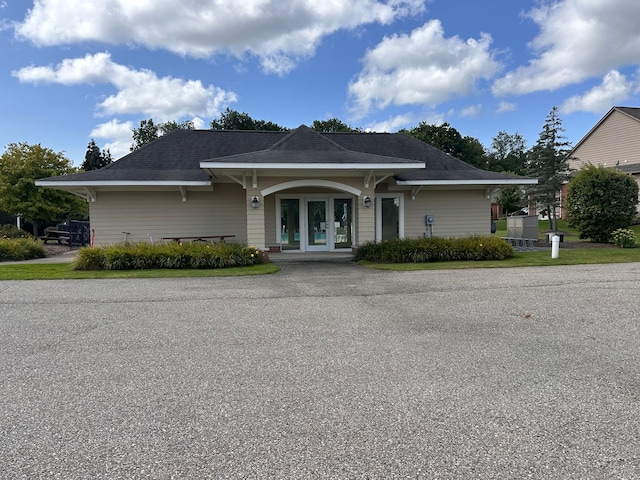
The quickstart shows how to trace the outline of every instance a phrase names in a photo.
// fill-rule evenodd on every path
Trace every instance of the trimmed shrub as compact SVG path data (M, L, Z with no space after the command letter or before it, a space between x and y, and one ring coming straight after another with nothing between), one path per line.
M359 247L355 258L356 262L362 260L381 263L408 263L431 262L465 260L473 261L492 260L501 260L512 257L514 252L513 248L500 238L489 236L472 236L461 238L451 238L447 239L442 237L403 239L379 242L367 242Z
M248 247L240 244L223 242L216 244L204 242L179 243L175 242L154 244L144 242L111 245L102 247L85 247L80 249L72 267L77 270L129 270L152 269L206 269L253 265L264 262L263 253L253 247Z
M42 243L31 239L19 238L14 239L0 239L0 261L19 261L45 257L46 255Z
M612 239L614 244L619 247L624 248L631 248L635 247L636 242L636 238L634 232L628 229L618 229L612 232Z

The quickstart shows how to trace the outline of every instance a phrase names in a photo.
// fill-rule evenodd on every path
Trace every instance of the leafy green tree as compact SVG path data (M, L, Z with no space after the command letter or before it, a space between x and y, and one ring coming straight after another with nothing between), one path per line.
M26 143L11 143L0 157L0 209L4 210L15 215L22 214L24 219L32 223L34 230L34 236L37 236L38 221L45 220L55 220L61 216L82 213L86 216L87 206L85 201L67 192L35 186L35 180L55 176L77 172L70 160L65 157L63 153L57 153L40 145L30 145Z
M163 135L168 133L173 130L179 129L188 130L194 130L195 128L194 122L190 120L184 121L179 123L175 121L170 121L163 123L159 125L159 130Z
M81 166L82 170L86 171L98 169L112 163L112 158L109 150L102 150L102 152L93 139L91 139L88 145L86 154L85 155L85 159Z
M141 120L139 128L133 128L133 135L134 144L129 148L132 152L168 133L177 129L190 130L194 130L195 128L194 122L190 120L181 122L169 121L159 124L155 124L152 118Z
M316 131L324 133L330 133L345 132L350 133L357 132L361 132L361 129L355 129L348 125L337 118L332 118L328 120L314 120L311 128Z
M471 165L481 169L487 170L487 158L484 147L478 139L468 136L464 136L462 140L461 152L458 158L463 161Z
M488 162L487 169L492 171L517 174L518 175L525 175L527 172L527 149L525 139L518 133L510 134L505 131L501 131L492 139L492 143L488 153Z
M560 205L560 198L562 186L570 179L571 169L569 164L571 145L563 134L564 129L556 107L554 106L546 119L538 140L535 146L530 150L528 160L530 173L538 177L538 184L529 190L530 197L541 205L548 214L549 222L549 230L557 231L557 209Z
M156 139L159 138L159 126L155 124L152 118L142 120L139 127L133 129L133 139L134 143L130 146L130 151L134 151Z
M579 230L581 238L589 238L596 242L605 242L610 241L612 231L621 228L627 228L631 225L636 214L636 208L638 201L638 184L632 177L616 169L585 165L569 183L566 200L568 225Z
M510 187L502 190L498 196L497 200L497 204L505 211L505 215L509 216L509 212L513 212L519 210L524 206L524 202L522 194L520 189L516 187Z
M421 122L417 127L405 132L438 149L450 155L466 162L476 167L486 169L486 157L484 148L478 139L468 136L463 137L457 130L448 123L444 123L440 125L427 124L426 122Z
M287 131L288 129L269 121L261 120L255 120L246 113L233 110L227 108L220 116L220 117L211 121L210 126L211 130L250 130L273 131Z

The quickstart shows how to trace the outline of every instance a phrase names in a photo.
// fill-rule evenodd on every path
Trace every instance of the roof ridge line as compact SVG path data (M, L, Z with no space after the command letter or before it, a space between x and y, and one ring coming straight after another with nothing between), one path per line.
M316 131L304 124L303 124L295 129L289 132L286 136L279 140L266 150L275 150L282 145L301 132L310 132L319 137L324 141L332 145L337 149L343 151L352 151L338 144L334 141L328 138L321 132Z

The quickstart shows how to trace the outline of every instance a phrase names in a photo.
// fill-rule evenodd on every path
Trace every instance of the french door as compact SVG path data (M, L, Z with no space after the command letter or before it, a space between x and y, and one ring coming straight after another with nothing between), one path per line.
M353 241L353 198L333 196L327 197L305 196L303 197L281 197L277 203L279 212L278 221L279 242L283 251L330 251L342 248L351 248Z

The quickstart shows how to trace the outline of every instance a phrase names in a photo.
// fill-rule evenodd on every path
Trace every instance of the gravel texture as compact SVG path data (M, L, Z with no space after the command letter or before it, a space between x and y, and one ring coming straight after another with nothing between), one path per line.
M327 478L331 479L446 478L554 478L563 479L640 478L640 264L392 273L370 270L348 263L287 263L278 274L261 277L0 282L0 479Z

